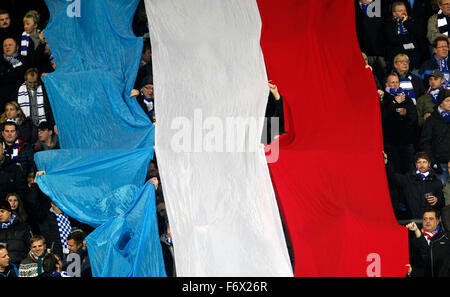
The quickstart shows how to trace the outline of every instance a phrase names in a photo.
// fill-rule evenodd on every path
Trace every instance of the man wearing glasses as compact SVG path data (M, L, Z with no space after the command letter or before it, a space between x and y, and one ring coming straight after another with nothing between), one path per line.
M423 80L425 87L428 88L429 86L429 76L433 70L441 70L444 80L443 87L448 87L448 83L450 82L450 71L448 63L448 56L449 42L447 36L441 35L436 38L432 44L433 46L433 56L428 60L424 62L419 71L420 76Z

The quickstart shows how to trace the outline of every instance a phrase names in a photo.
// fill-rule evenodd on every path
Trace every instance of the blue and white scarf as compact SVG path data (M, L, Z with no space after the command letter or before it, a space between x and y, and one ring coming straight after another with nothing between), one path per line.
M395 96L402 95L406 95L403 89L401 88L398 89L386 87L385 90L388 93L395 97Z
M26 118L31 116L31 112L30 107L31 105L27 86L25 81L20 87L18 93L18 103L22 110ZM38 113L38 119L39 123L46 120L45 110L44 105L44 99L42 87L43 86L39 85L36 90L36 97Z
M407 29L404 27L403 22L400 18L396 17L393 17L393 19L397 24L397 34L400 35L405 35L409 33Z
M23 32L21 38L21 45L20 54L23 56L27 56L28 52L30 36L31 35L26 32Z
M10 219L7 222L1 223L1 229L5 229L12 225L16 217L16 215L14 214L12 214Z
M147 113L149 117L151 117L153 116L154 104L154 99L153 97L149 98L144 95L142 91L140 92L143 98L144 104L146 105L147 109Z
M441 116L443 117L445 122L448 123L450 123L450 111L440 111Z
M417 168L416 172L417 176L419 176L422 180L426 180L424 179L430 174L430 170L428 170L428 171L424 173L420 172Z
M448 28L447 17L443 14L442 10L439 10L437 14L437 22L438 28L440 33L445 35L448 36Z
M416 96L414 90L414 88L412 82L412 74L408 74L405 78L401 78L399 74L399 76L400 88L403 89L407 97L409 97L413 102L416 106Z
M8 56L5 54L3 54L4 59L10 63L13 67L14 68L19 67L23 65L21 61L18 58L17 60L18 54L16 51L13 55L9 56Z
M441 89L442 91L443 87L436 89L432 89L431 86L427 92L431 97L432 98L432 102L437 105L438 103L438 95Z
M21 149L21 145L22 141L20 139L16 139L12 147L12 154L10 155L7 154L6 150L6 146L5 142L3 142L4 154L7 158L9 155L9 158L13 160L17 163L19 162L19 154Z
M368 16L367 9L368 11L368 7L373 3L365 4L364 4L360 2L361 3L359 3L364 15L367 16Z
M63 253L67 254L69 253L67 239L70 234L71 234L72 230L70 222L67 215L62 213L61 214L57 214L55 213L57 220L61 243L63 248Z

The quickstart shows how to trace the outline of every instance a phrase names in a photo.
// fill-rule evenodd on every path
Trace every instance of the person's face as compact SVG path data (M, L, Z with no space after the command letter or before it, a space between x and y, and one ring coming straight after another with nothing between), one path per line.
M409 71L409 61L407 60L401 60L394 63L394 67L397 71L397 72L401 73L405 73Z
M52 133L51 130L43 129L38 129L38 137L39 141L44 142L48 141L52 137Z
M1 267L5 268L9 266L9 260L10 260L7 249L1 249L0 252L0 267Z
M400 86L399 80L397 76L393 76L393 75L387 78L386 86L392 89L398 89Z
M416 162L416 168L422 173L424 173L428 171L430 167L430 163L425 159L419 158Z
M152 84L148 84L143 87L142 88L141 90L146 97L149 98L153 97L153 88L154 88Z
M6 28L10 27L11 22L9 14L0 14L0 28Z
M4 130L3 132L2 130L2 135L6 143L11 144L17 139L17 132L15 126L9 125L5 125Z
M440 105L441 109L443 109L445 111L450 111L450 97L447 97L447 99L446 97Z
M82 244L77 245L75 241L73 239L69 239L67 243L68 243L68 248L70 253L76 253L82 246Z
M6 222L11 219L11 212L8 211L4 209L0 209L0 222L2 223Z
M446 58L448 56L448 52L449 48L448 43L445 41L441 40L437 42L436 46L433 50L437 58L441 59L441 60Z
M37 88L39 84L38 75L35 73L29 73L27 76L26 83L27 87L31 89L35 89Z
M441 87L444 82L444 80L443 78L439 78L432 76L429 79L429 84L432 89L437 89Z
M24 18L23 21L24 27L24 31L29 34L36 33L37 27L37 25L32 18Z
M40 257L41 257L44 255L46 247L46 245L43 240L38 240L34 242L33 242L31 246L31 250L34 255Z
M3 51L6 56L12 56L18 49L17 43L16 43L14 39L10 38L8 38L4 40L3 45Z
M6 104L5 111L6 117L9 119L13 119L18 117L18 111L14 105L10 104L8 104L7 106Z
M393 12L393 16L401 19L403 16L407 16L407 11L405 6L403 5L398 5L394 8Z
M9 196L7 200L10 205L12 210L16 210L18 208L19 204L19 202L16 196Z
M151 57L151 53L150 49L147 49L142 55L142 60L146 63L148 63L150 61Z
M423 229L428 232L431 232L436 229L439 223L439 219L437 217L436 219L436 214L433 212L425 212L423 216Z
M450 16L450 0L442 0L442 4L439 4L438 5L439 7L446 16ZM437 2L439 3L439 1Z

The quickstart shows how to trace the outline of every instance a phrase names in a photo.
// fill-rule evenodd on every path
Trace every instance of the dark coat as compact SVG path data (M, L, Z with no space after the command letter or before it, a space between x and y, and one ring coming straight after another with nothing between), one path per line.
M27 183L21 167L11 160L5 159L0 165L0 197L6 197L7 193L16 192L20 197L24 197L27 190Z
M0 99L0 113L4 111L5 104L10 101L17 101L17 96L19 87L23 83L24 79L24 75L26 70L28 66L28 60L24 58L19 55L17 59L21 61L22 65L15 68L7 61L3 57L1 54L0 59L0 94L2 95Z
M411 276L422 277L449 277L449 266L448 266L450 259L450 243L449 234L441 230L431 238L429 246L424 236L418 238L410 232L410 259L413 271Z
M426 119L422 132L420 142L420 146L423 151L427 152L430 157L431 157L432 163L446 163L450 161L450 123L446 123L444 119L439 112L436 107L431 116Z
M393 66L393 60L396 55L402 53L408 55L410 61L410 65L411 69L418 69L421 65L422 58L421 57L421 53L419 45L419 41L422 35L426 35L422 32L422 28L417 24L416 20L412 18L408 18L403 24L409 33L405 34L399 34L397 22L391 17L384 25L384 32L386 43L386 61L389 65ZM415 48L411 49L405 49L404 46L406 44L413 44Z
M8 254L10 258L10 262L19 267L20 263L27 255L30 249L29 241L31 237L31 232L30 228L27 224L23 223L18 219L15 219L13 223L9 227L4 229L0 229L0 242L7 243Z
M397 103L392 95L385 93L383 102L381 106L382 121L383 139L385 143L392 144L410 144L414 143L414 139L417 127L418 119L416 107L410 98L406 98L406 100L401 103ZM396 109L398 108L405 108L407 112L406 116L400 116Z
M433 171L423 180L416 174L415 170L403 175L393 172L392 167L387 166L387 173L389 181L399 188L406 199L406 202L411 215L411 219L417 219L422 218L423 212L431 207L425 199L425 193L433 193L434 196L438 198L438 202L432 207L439 212L445 204L445 202L442 190L442 183L435 175Z
M439 71L439 66L433 54L432 57L423 62L423 63L419 69L419 75L420 75L424 85L427 90L429 87L429 76L432 70L438 69ZM447 60L447 67L449 66Z

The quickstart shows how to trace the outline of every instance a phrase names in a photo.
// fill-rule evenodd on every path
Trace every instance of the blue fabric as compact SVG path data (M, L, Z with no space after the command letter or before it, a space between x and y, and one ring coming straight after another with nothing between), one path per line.
M44 32L56 64L56 70L43 78L58 130L61 149L35 153L35 160L38 170L46 171L45 175L37 176L37 185L68 215L97 229L86 238L93 276L166 276L157 225L154 187L144 183L148 167L153 156L154 136L154 126L134 98L129 97L135 81L143 46L142 39L134 36L131 29L131 22L139 0L101 0L79 1L80 6L74 8L73 3L62 0L46 0L50 13L49 23Z

